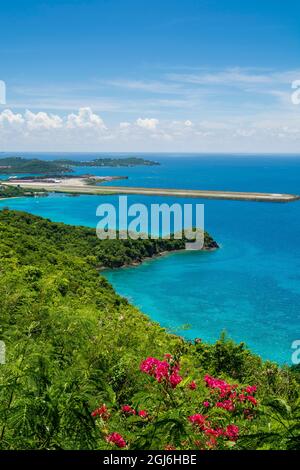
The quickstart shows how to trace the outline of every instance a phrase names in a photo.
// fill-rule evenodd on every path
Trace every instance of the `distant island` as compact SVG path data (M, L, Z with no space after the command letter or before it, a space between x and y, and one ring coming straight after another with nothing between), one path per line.
M60 160L56 160L56 162L65 165L77 166L96 167L122 167L145 166L156 166L161 164L159 162L136 157L116 158L104 157L106 158L97 158L93 160L89 161L75 161L67 159Z
M159 165L158 162L135 157L121 158L99 158L89 161L76 161L69 159L62 159L54 161L48 161L37 159L30 159L19 157L8 157L0 159L0 174L11 175L12 173L17 174L42 174L51 175L55 174L72 173L72 166L99 167L122 167L145 166L150 166Z
M68 167L65 166L60 163L52 161L45 161L37 159L28 159L20 157L8 157L0 159L0 174L4 174L11 175L12 173L19 174L28 174L32 173L36 174L43 173L43 174L64 173L71 171Z

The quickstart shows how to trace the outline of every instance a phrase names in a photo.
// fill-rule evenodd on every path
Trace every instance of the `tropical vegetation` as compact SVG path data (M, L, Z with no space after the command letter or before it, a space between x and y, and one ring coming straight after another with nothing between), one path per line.
M21 188L20 186L9 186L0 183L0 200L1 198L22 197L33 197L36 195L42 196L43 195L47 195L47 192L37 189L34 190Z
M63 225L25 213L5 209L0 212L0 339L6 347L5 363L0 365L0 449L229 449L296 449L300 447L299 402L299 376L295 370L266 361L251 353L243 343L237 344L222 335L215 344L207 344L199 338L189 341L160 327L119 295L99 272L100 267L116 267L137 262L165 251L183 248L182 240L98 240L93 229ZM206 245L214 242L206 233Z

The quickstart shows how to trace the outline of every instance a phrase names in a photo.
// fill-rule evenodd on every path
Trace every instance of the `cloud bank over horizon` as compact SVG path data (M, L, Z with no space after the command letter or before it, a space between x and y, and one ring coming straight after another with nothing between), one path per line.
M6 107L2 105L0 109L0 150L5 151L132 151L203 152L298 153L300 148L300 106L292 102L293 84L300 75L300 70L277 71L234 67L221 70L188 69L158 73L156 80L132 80L126 79L97 81L70 86L52 87L22 87L14 85L10 91L10 97Z

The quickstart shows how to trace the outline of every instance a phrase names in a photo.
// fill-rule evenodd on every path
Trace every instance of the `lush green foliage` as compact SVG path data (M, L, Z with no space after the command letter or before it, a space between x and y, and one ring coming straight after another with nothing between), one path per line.
M179 448L299 448L299 392L298 375L269 362L264 363L245 348L222 337L215 345L207 345L200 340L190 343L175 335L169 334L118 295L96 269L100 266L116 266L136 262L163 251L181 248L180 240L133 241L129 240L98 240L93 230L82 227L70 227L24 213L2 210L0 214L0 316L1 320L0 337L6 344L6 365L0 365L0 449L103 449L113 445L111 433L121 433L128 448L163 448L167 446ZM232 384L237 384L239 391L248 385L257 386L255 411L247 417L240 402L234 412L216 406L203 380L206 374L221 378ZM159 382L140 365L148 356L162 359L165 353L170 353L175 364L180 364L180 381L174 389L166 379ZM187 418L196 414L207 415L210 428L214 430L232 425L239 427L239 439L230 439L223 434L217 438L217 443L207 441L202 430ZM110 417L91 416L92 411L106 403ZM130 405L135 411L146 410L148 415L143 417L122 411L122 405ZM197 384L196 390L190 387L192 380ZM210 402L209 409L204 408L205 400ZM206 234L206 243L212 243L211 239Z
M0 184L0 198L21 197L25 196L29 197L33 197L34 195L38 193L41 195L45 194L46 195L47 193L41 190L35 190L35 191L28 189L24 189L20 187L16 186L7 186L4 184Z

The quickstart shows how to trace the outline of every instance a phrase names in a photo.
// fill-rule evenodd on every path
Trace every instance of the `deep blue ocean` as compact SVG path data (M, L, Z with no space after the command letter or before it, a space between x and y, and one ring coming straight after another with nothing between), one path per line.
M130 196L129 201L148 204L165 202L200 203L205 204L205 227L220 245L220 249L211 253L193 252L176 253L145 262L140 266L104 272L119 294L126 297L154 320L173 331L189 338L199 337L206 341L215 341L223 330L236 341L243 341L255 352L264 358L290 364L292 352L291 345L294 340L300 339L300 252L298 244L300 240L300 201L289 203L273 203L185 199L145 196ZM300 193L300 157L283 156L178 155L138 154L143 157L159 161L161 166L126 168L76 168L76 173L93 173L99 175L127 175L129 180L115 181L115 185L202 189ZM97 222L96 209L101 202L117 202L117 196L87 196L71 197L64 195L51 195L46 198L24 198L1 201L0 206L26 211L65 223L95 227ZM26 154L22 156L36 156L48 159L67 156L81 160L95 159L96 154ZM129 156L125 154L112 154L116 156Z

